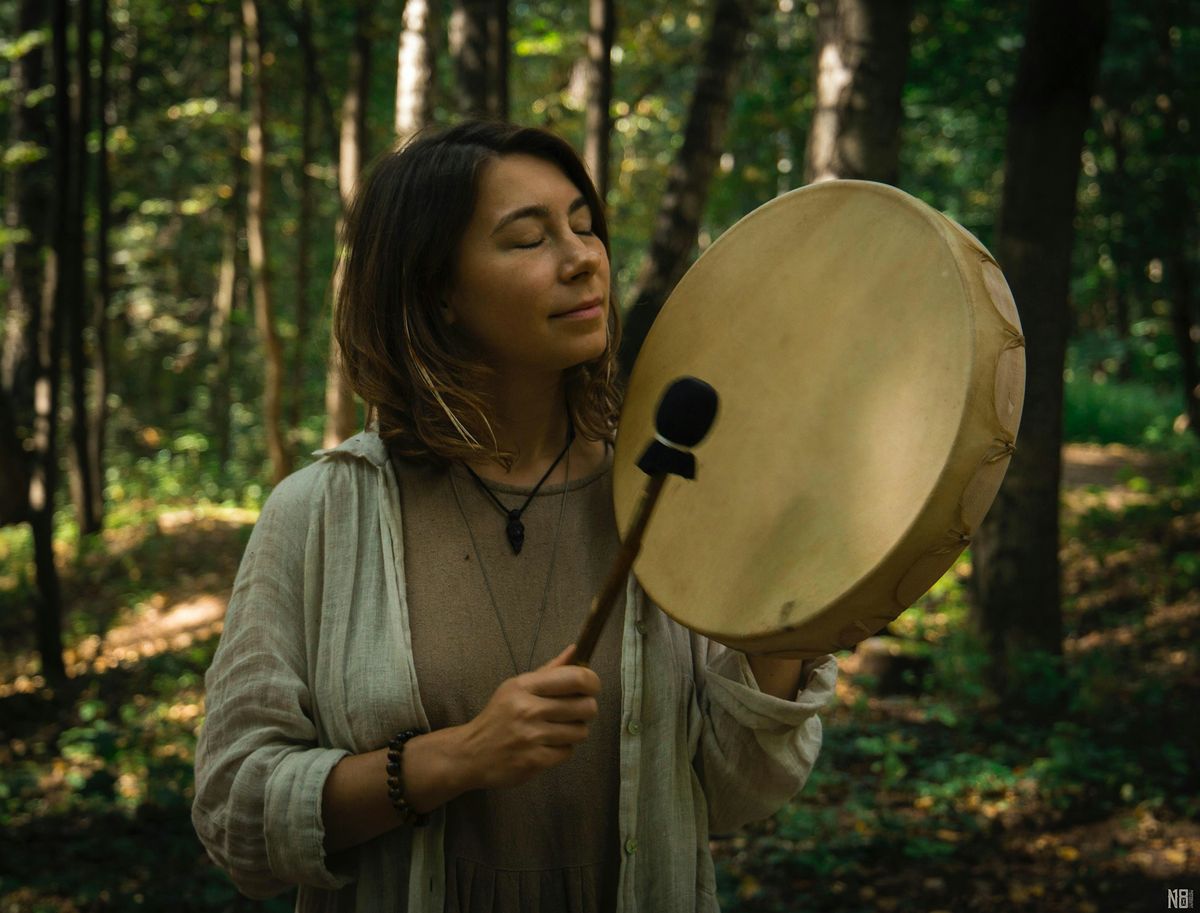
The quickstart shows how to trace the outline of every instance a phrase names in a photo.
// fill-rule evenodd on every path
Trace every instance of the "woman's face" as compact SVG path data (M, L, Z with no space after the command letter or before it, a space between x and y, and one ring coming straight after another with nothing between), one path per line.
M444 299L446 319L475 343L494 368L502 369L562 370L599 357L606 347L610 281L608 256L599 237L592 233L592 216L584 196L558 166L546 160L525 154L512 154L491 160L483 166L476 206L461 243L453 276ZM559 316L587 305L594 305L589 313Z

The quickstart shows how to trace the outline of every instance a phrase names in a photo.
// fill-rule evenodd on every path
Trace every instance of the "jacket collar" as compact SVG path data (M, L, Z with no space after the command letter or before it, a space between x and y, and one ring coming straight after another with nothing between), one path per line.
M336 447L319 449L312 452L312 456L323 456L340 453L363 459L378 467L385 467L388 462L387 450L378 433L373 429L367 429L347 439Z

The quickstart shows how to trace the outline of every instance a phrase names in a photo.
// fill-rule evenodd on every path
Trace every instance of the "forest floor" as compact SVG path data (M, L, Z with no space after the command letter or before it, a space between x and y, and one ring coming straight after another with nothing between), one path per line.
M839 655L838 701L824 713L824 747L805 789L774 818L713 842L722 910L733 911L1028 911L1097 913L1168 909L1167 890L1200 887L1200 790L1196 775L1200 665L1192 645L1200 624L1200 489L1197 470L1116 445L1068 445L1063 454L1064 655L1060 663L1040 658L1028 686L1037 714L997 705L981 685L981 653L966 631L965 560L873 642ZM28 547L7 530L0 548L0 913L120 910L291 910L288 894L265 903L245 900L204 856L189 819L195 732L203 716L203 676L217 642L228 592L256 514L218 507L164 508L131 504L96 543L66 546L60 556L65 597L68 685L48 690L38 674L30 637ZM865 657L898 653L882 676Z

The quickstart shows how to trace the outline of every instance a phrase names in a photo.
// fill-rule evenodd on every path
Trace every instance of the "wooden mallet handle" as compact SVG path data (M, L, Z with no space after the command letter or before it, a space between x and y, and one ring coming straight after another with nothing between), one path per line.
M624 587L629 572L639 552L649 518L659 498L668 474L687 479L695 479L696 460L689 450L703 439L712 425L717 410L718 394L709 384L695 377L683 376L670 383L659 402L655 419L655 437L644 450L636 465L649 477L633 523L625 538L604 586L592 605L577 643L574 662L579 665L588 664L615 602Z
M604 586L593 602L577 642L573 663L586 666L589 662L605 624L617 599L625 585L628 574L638 554L649 517L658 499L666 479L666 474L651 476L642 497L634 523L619 552Z

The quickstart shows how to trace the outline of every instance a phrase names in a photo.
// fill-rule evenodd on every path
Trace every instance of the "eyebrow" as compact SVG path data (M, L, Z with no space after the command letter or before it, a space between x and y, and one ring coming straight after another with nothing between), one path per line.
M494 235L513 222L520 219L531 217L549 218L551 214L549 208L543 205L531 205L515 210L502 217L490 234ZM581 195L572 202L567 210L569 216L579 209L588 206L587 200Z

